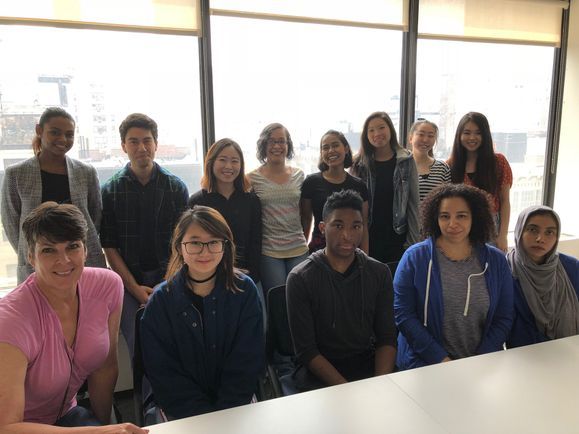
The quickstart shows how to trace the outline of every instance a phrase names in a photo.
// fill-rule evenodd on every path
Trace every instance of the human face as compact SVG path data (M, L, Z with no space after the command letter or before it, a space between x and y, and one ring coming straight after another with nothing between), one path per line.
M132 168L137 169L143 169L152 168L156 150L157 150L157 143L154 138L151 131L143 128L133 127L128 130L123 143L122 144L122 148L125 153L127 153Z
M452 197L441 200L438 216L438 222L441 233L441 237L447 242L455 244L469 243L469 236L472 224L472 216L471 211L466 201L460 197Z
M182 256L189 269L189 274L193 279L201 280L211 276L216 270L224 255L223 251L219 253L211 253L206 245L200 253L192 254L188 253L184 244L181 244L180 247ZM192 241L206 243L214 241L219 242L222 238L217 237L205 231L200 225L193 223L189 227L185 233L181 243Z
M349 152L349 148L345 146L335 134L328 134L323 137L321 143L321 158L324 163L329 167L339 167L343 168L345 156Z
M287 142L287 138L284 128L278 128L273 130L269 137L267 142L266 155L267 162L277 163L284 162L287 155L288 149Z
M461 133L460 139L463 147L469 152L476 152L480 146L482 142L482 135L480 129L475 122L469 121L465 125Z
M74 142L75 128L74 122L64 117L58 116L59 117L54 117L45 122L43 126L37 125L36 128L36 132L41 141L41 152L57 157L64 158L64 156L72 147Z
M214 162L213 167L213 173L218 183L225 184L232 184L239 175L241 168L241 159L239 153L235 150L233 146L227 146L219 153Z
M377 148L381 148L385 147L390 146L391 132L389 127L385 120L381 118L377 117L369 121L368 126L367 133L367 137L370 144Z
M38 286L42 289L55 290L70 290L75 289L78 281L82 273L86 259L86 248L81 240L54 243L44 238L40 238L35 245L34 252L29 252L29 262L34 267Z
M558 232L557 223L552 215L546 215L538 214L530 217L527 221L522 234L522 245L525 252L536 264L543 264L547 255L553 250L558 239Z
M435 144L437 136L434 126L428 123L421 123L417 127L409 137L409 142L412 146L413 152L417 154L421 154L424 155L429 153L433 148Z
M326 243L326 253L330 256L345 260L346 259L353 259L356 248L360 245L363 235L363 218L361 212L350 208L335 209L330 215L326 217L326 221L320 223L320 230L325 235Z

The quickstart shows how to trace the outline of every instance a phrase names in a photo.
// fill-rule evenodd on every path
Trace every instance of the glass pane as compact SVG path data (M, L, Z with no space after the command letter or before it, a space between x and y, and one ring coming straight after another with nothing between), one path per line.
M489 120L496 150L506 156L513 171L513 186L511 190L511 209L510 230L514 228L519 212L528 206L541 203L544 164L554 49L546 47L456 42L429 40L419 40L417 58L416 117L424 117L437 123L440 129L440 136L435 151L436 157L446 159L450 154L457 125L461 117L469 111L477 111L485 114Z
M159 147L156 158L161 165L182 178L191 190L197 189L201 175L202 149L198 63L198 40L194 37L117 32L29 27L23 26L0 26L0 49L4 60L0 69L0 182L6 166L32 156L31 143L34 136L34 127L42 111L49 106L61 106L74 116L77 126L75 143L68 156L92 163L97 169L101 184L128 161L121 148L118 128L121 121L131 112L143 112L152 117L159 124ZM4 235L0 243L0 288L13 288L15 283L16 256Z
M213 16L212 21L213 64L216 134L216 138L231 137L243 147L248 169L257 168L256 141L263 127L272 122L280 122L288 127L297 154L293 162L307 173L316 172L321 135L329 129L338 129L346 135L354 151L359 148L359 138L365 118L373 111L382 110L390 113L396 126L398 123L402 32L391 31L222 17Z

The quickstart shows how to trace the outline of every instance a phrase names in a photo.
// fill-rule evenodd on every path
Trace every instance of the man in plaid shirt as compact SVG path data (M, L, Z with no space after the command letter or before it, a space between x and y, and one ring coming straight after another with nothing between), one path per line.
M134 324L136 310L147 301L155 285L163 280L170 254L170 242L173 229L182 212L186 209L188 191L183 181L154 162L155 153L158 145L158 130L156 122L145 114L133 113L126 118L119 127L122 148L130 160L126 166L110 178L102 187L103 212L100 233L100 240L110 267L121 276L125 287L125 292L121 322L121 330L125 338L132 358L134 342Z

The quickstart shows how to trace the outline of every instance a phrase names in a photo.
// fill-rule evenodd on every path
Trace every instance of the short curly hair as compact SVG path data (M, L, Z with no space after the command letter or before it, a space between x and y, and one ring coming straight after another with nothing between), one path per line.
M280 123L271 123L265 127L261 132L258 140L257 141L257 158L260 163L265 164L267 157L267 143L273 132L278 129L283 129L285 133L287 142L287 153L286 157L288 160L293 158L294 154L293 143L289 131Z
M431 191L423 201L421 207L421 212L422 232L425 237L432 236L436 239L442 234L438 223L439 210L443 199L457 197L464 199L471 211L472 221L471 229L469 235L469 240L474 244L483 244L495 239L496 235L496 229L487 193L478 188L464 184L444 184Z

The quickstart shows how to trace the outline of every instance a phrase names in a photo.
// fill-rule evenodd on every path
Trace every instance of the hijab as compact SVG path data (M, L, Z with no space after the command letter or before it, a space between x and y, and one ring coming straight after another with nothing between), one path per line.
M546 335L550 340L579 334L579 302L574 288L560 260L557 250L561 226L559 216L551 208L544 206L533 206L522 211L518 218L515 228L515 248L507 254L507 259L511 268L514 278L518 279L523 293L536 322L539 331ZM552 250L546 254L544 264L536 264L526 253L523 246L522 237L529 218L536 214L545 214L552 216L557 225L557 240Z

